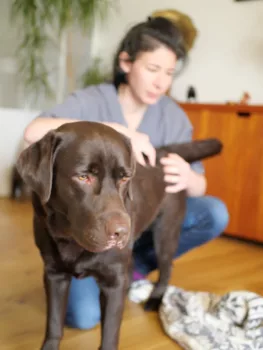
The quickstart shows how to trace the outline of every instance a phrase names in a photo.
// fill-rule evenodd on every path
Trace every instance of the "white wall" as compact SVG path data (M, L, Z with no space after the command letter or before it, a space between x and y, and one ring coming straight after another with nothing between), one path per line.
M14 165L19 154L24 147L23 138L23 132L26 126L39 112L35 111L12 109L8 109L0 108L0 180L0 197L9 196L11 187L11 179L10 177L12 168Z
M160 9L174 8L187 14L191 17L199 31L199 35L190 57L190 64L187 69L175 82L171 93L181 101L185 100L187 86L194 85L197 89L198 97L201 102L224 102L228 100L238 101L244 91L248 91L252 97L252 103L263 104L263 1L250 1L237 3L232 0L125 0L120 0L120 11L118 15L111 16L108 20L107 26L96 28L95 37L93 37L92 54L96 56L100 55L105 61L106 66L110 62L117 44L124 32L132 25L139 21L143 20L155 10Z

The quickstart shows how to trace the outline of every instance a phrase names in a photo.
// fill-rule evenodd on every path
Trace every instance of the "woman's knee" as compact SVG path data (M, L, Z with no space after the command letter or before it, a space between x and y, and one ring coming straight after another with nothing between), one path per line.
M82 304L76 307L76 308L73 312L69 313L67 313L66 318L66 325L70 327L79 329L84 330L88 330L93 328L100 323L100 310L99 305L89 305L89 307L82 308Z
M224 232L224 231L228 225L229 219L229 215L228 210L224 202L218 198L211 196L203 196L201 197L192 197L188 198L187 207L187 211L185 220L183 226L183 230L190 231L192 230L200 232L201 235L206 236L206 240L212 239L220 234Z
M95 327L100 321L101 317L99 297L99 289L96 282L94 278L91 277L80 280L74 278L72 279L69 294L67 310L66 315L66 325L67 325L73 328L84 329L90 329Z
M228 225L229 221L229 213L226 205L223 201L218 198L210 196L207 196L203 198L207 201L207 208L211 222L211 232L213 236L217 236L222 233L224 232Z

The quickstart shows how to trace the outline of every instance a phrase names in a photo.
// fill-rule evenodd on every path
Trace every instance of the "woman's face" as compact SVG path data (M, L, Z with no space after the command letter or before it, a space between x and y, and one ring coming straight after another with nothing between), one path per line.
M130 62L128 59L129 56L124 52L120 54L120 66L127 75L127 80L132 93L134 96L140 103L148 105L156 103L160 97L164 95L169 89L172 83L174 73L177 59L175 53L164 45L160 45L160 47L150 52L143 52L139 54L134 62Z

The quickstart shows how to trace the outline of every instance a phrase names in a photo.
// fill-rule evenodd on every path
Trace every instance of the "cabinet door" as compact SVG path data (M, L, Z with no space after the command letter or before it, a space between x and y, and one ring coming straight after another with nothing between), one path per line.
M208 182L208 193L222 199L227 205L230 215L230 221L227 231L228 234L240 237L263 242L263 115L257 114L253 114L249 117L240 117L235 113L216 112L205 110L201 112L191 111L186 111L189 117L194 126L194 138L217 137L223 142L224 148L221 155L204 161Z

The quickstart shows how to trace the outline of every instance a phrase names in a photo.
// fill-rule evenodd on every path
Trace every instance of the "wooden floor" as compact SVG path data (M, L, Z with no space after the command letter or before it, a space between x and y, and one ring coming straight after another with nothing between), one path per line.
M33 241L31 217L32 213L30 203L18 203L3 199L0 202L0 262L1 276L0 299L0 350L38 350L44 334L45 310L45 302L42 285L42 263ZM263 247L226 238L221 238L196 250L177 260L174 266L171 284L190 290L202 290L222 294L231 290L246 289L263 295ZM176 350L181 349L163 333L157 315L153 313L145 313L140 306L127 301L121 332L120 349L141 350ZM70 329L65 329L65 333L60 350L99 349L99 325L96 329L89 331L82 331Z

